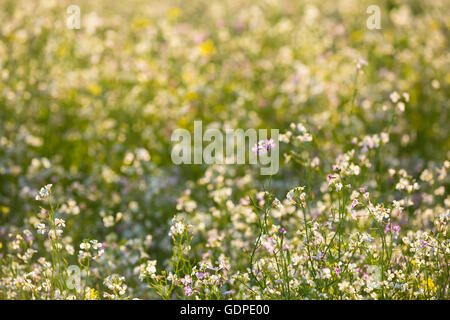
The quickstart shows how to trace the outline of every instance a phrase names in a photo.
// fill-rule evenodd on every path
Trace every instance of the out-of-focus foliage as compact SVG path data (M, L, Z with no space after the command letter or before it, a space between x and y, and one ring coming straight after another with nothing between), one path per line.
M177 213L192 225L191 261L232 261L230 276L223 274L226 288L245 298L278 297L277 287L254 294L238 285L239 273L248 272L250 253L260 233L270 232L255 226L259 209L244 201L267 186L267 179L253 166L172 165L170 134L177 128L193 129L193 120L202 120L205 126L220 128L278 128L283 133L293 130L290 124L302 123L315 138L310 144L280 143L281 169L271 180L271 195L282 199L291 188L306 184L313 209L307 212L308 221L328 221L338 203L340 220L353 190L367 185L374 205L403 199L406 209L401 223L403 236L425 240L410 232L436 231L432 221L449 213L448 178L450 137L449 96L450 74L448 1L380 0L382 30L369 30L366 26L368 1L345 0L183 1L76 1L81 9L81 30L71 30L66 27L68 1L1 0L0 7L0 249L3 283L0 298L15 298L9 267L24 271L11 256L19 249L13 234L36 229L41 220L35 196L41 187L51 183L55 215L65 220L65 230L60 240L67 252L67 264L77 264L78 247L85 238L101 240L106 253L92 266L90 287L97 291L118 279L106 277L114 273L125 277L130 297L155 298L157 293L138 280L140 266L147 258L158 261L158 269L173 270L174 248L168 235L171 220ZM433 239L447 250L432 263L437 275L433 283L439 290L425 290L422 281L395 297L380 289L374 297L413 298L448 298L448 237ZM345 181L353 186L340 196L328 190L327 176L347 151L361 147L375 148L358 163L362 172ZM302 215L284 212L274 217L274 224L284 226L293 247L298 246L306 234L296 235L297 229L304 233ZM328 298L360 298L354 294L326 292L332 285L321 280L316 284L323 292L306 289L304 283L295 297ZM36 234L30 238L30 245L49 261L53 242ZM363 223L346 225L347 231L369 232ZM388 135L389 143L378 143L381 132ZM406 190L417 181L421 182L420 189ZM403 177L404 189L395 187ZM417 279L426 274L418 267ZM289 297L285 287L279 295ZM404 248L405 258L412 253Z

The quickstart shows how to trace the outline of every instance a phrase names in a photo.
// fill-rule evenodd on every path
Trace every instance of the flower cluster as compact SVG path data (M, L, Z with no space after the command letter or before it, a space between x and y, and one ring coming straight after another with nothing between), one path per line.
M95 260L97 259L104 254L104 251L102 243L100 243L96 240L84 240L80 245L80 251L79 249L78 260L83 261L91 258Z
M51 193L51 190L52 184L47 184L46 186L42 187L37 195L36 195L35 199L39 201L40 200L47 200Z
M367 10L367 1L354 1L344 8L341 1L203 1L165 1L162 7L156 0L138 1L127 9L125 2L98 0L98 7L84 2L81 28L75 31L65 26L66 1L45 1L45 5L29 6L27 0L0 0L0 299L449 299L448 255L450 207L449 98L448 16L450 1L378 1L383 17L382 33L369 30L358 18ZM258 141L248 134L252 158L280 155L278 173L265 177L252 165L207 164L195 165L173 165L171 136L178 128L191 132L194 121L201 121L214 129L279 129L280 135ZM196 136L193 149L182 156L198 156ZM109 10L97 11L106 3Z
M271 139L261 140L256 144L252 147L252 152L253 152L257 155L268 152L274 148L275 148L275 143L272 137Z

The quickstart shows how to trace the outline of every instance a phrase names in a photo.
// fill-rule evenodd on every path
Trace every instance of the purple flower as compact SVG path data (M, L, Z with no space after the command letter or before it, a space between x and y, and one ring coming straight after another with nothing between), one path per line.
M256 144L252 147L252 153L253 151L256 155L260 154L261 151L267 151L265 152L272 150L274 147L275 149L275 143L272 137L271 139L261 140Z
M234 293L234 289L230 289L232 290L226 291L222 294L226 295L230 295Z
M269 138L271 139L265 140L265 146L267 150L270 150L274 148L275 146L275 144L273 138Z
M259 154L260 150L260 149L258 145L259 144L255 144L252 148L252 152L256 154L257 155Z
M194 294L194 292L191 287L187 286L185 287L184 288L185 294L186 296L190 296Z
M399 234L399 233L401 229L401 227L399 225L395 224L391 227L393 228L391 228L394 233Z
M324 255L324 252L318 252L316 256L312 257L316 260L319 261L323 258Z
M400 233L401 229L401 228L398 224L394 224L390 223L385 226L384 232L387 233L390 231L397 235Z

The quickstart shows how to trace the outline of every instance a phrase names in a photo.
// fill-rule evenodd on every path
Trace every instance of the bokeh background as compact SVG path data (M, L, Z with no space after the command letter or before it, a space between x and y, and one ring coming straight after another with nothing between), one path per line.
M450 1L442 0L427 1L411 0L376 1L381 10L381 30L368 30L366 8L375 1L340 0L332 1L246 1L242 0L224 1L197 0L181 1L40 1L0 0L0 240L4 245L0 252L5 253L8 232L35 224L39 206L33 198L41 186L51 182L60 214L68 215L65 242L75 245L85 238L96 238L118 246L100 273L119 272L126 276L133 291L141 290L133 274L143 253L163 261L171 253L167 233L170 220L176 212L177 200L186 189L191 189L191 196L207 208L206 194L218 185L231 187L235 200L260 187L264 180L255 167L247 166L209 167L205 165L175 166L170 159L172 130L179 128L192 130L194 120L202 120L205 126L220 128L277 128L284 132L292 121L306 123L316 138L316 147L326 167L351 144L351 138L383 131L392 119L385 111L392 91L409 92L410 100L403 115L392 122L391 143L382 157L385 164L405 168L416 177L425 166L449 159L449 18ZM281 148L281 169L272 182L275 192L283 196L288 189L302 182L302 166L292 161L285 164ZM68 30L66 8L73 4L81 7L81 30ZM368 62L361 74L355 67L360 58ZM210 177L220 177L213 184Z

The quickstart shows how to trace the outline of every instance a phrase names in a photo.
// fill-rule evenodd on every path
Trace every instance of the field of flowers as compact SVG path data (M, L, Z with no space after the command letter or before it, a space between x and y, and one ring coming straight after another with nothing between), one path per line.
M369 29L367 8L376 1L213 0L165 1L1 0L0 13L0 299L449 299L450 139L449 95L450 91L449 0L379 0L381 29ZM197 119L207 128L280 129L279 139L272 144L280 154L280 170L272 176L261 175L257 165L175 165L171 158L173 130L181 128L191 131ZM67 28L68 6L80 6L81 29Z

